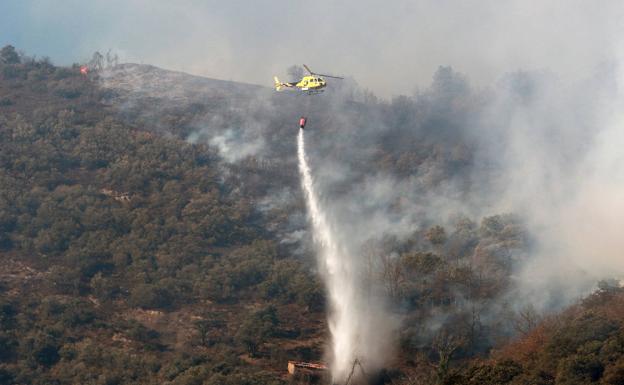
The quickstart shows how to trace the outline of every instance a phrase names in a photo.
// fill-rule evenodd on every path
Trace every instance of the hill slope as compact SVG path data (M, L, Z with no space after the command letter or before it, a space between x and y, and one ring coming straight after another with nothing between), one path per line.
M0 383L63 384L277 384L295 381L285 374L287 359L322 361L327 338L325 293L317 275L294 159L294 134L298 115L309 115L310 156L329 208L347 219L371 273L371 282L388 297L388 310L403 321L395 336L397 352L373 382L399 384L420 383L619 383L620 291L612 285L560 316L540 323L541 314L505 303L515 270L530 250L531 240L520 218L507 213L472 218L458 209L441 222L436 212L450 196L473 204L476 193L490 189L471 176L493 166L477 162L474 138L464 131L484 107L459 75L441 67L428 94L382 102L348 82L317 99L298 98L255 86L200 78L141 65L123 65L81 76L77 67L65 68L22 58L22 62L0 63L0 324ZM572 341L570 336L596 330Z

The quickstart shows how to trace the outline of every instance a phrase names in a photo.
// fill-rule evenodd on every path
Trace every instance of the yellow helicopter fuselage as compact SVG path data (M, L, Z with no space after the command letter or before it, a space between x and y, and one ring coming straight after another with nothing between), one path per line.
M326 85L326 81L318 76L307 75L302 78L296 85L296 87L304 91L311 90L318 90L324 88Z

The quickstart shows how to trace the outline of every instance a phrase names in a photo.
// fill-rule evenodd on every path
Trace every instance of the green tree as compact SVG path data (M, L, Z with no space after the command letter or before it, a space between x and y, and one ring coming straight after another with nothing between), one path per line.
M0 50L0 61L1 61L6 64L19 64L20 62L20 58L15 48L11 45L7 45Z
M242 324L237 335L237 339L246 349L250 356L255 357L258 355L260 347L267 339L275 334L275 329L279 322L277 315L276 309L273 305L266 308L253 312Z
M445 243L447 239L447 236L445 230L442 226L436 225L427 230L425 235L427 239L431 244L435 246L439 246Z

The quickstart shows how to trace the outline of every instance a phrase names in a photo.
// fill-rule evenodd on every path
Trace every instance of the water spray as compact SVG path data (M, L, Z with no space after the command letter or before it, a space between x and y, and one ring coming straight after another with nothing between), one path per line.
M318 261L328 292L330 307L328 322L332 340L332 361L330 367L334 383L342 383L348 378L351 371L353 362L357 362L357 346L359 342L358 329L358 307L356 287L354 283L356 275L344 249L340 245L324 210L320 203L305 153L304 130L300 128L298 138L298 151L299 169L307 207L311 219L314 241L318 247Z

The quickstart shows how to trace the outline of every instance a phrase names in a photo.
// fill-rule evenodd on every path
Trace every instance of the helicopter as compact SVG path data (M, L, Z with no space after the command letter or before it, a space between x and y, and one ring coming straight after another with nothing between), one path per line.
M308 74L303 77L302 79L297 82L281 82L276 75L274 78L276 91L280 91L285 88L295 88L301 91L303 91L310 95L323 92L323 88L325 88L327 84L324 78L344 79L341 77L316 73L312 72L307 65L303 64L304 67Z

